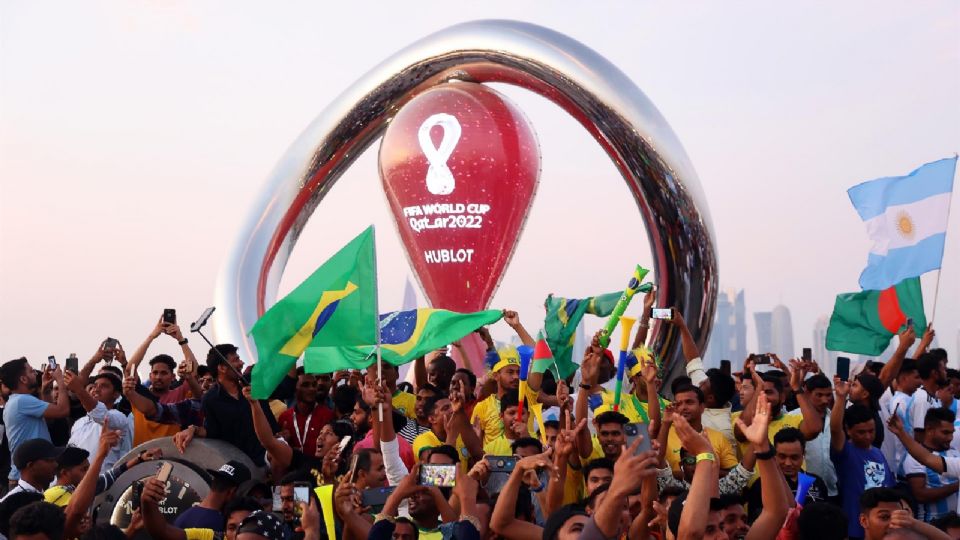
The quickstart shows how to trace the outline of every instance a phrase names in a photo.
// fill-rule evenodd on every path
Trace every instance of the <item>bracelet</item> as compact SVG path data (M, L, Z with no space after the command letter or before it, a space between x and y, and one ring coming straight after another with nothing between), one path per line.
M755 452L755 459L760 460L768 460L772 458L775 454L775 449L771 448L764 452Z
M592 387L593 386L588 384L582 383L580 383L579 386L582 389L586 390L590 390Z
M375 522L378 522L384 520L394 523L396 522L396 518L393 516L387 515L383 513L380 513L375 516Z
M649 328L649 324L646 322L640 322L638 325L638 327L643 328Z
M706 453L701 453L696 456L696 463L703 461L707 461L716 462L716 458L713 453L705 452Z
M188 343L188 338L184 338L183 340L178 341L178 343L181 347L182 346Z
M482 529L481 524L479 519L471 515L465 514L460 515L460 521L466 521L470 523L475 527L478 532Z

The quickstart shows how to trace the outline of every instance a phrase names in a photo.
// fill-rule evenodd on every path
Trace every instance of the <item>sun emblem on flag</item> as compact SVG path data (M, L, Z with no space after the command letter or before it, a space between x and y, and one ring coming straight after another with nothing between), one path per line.
M914 236L915 230L914 222L909 214L902 210L897 216L896 221L896 227L899 234L905 238L910 239Z

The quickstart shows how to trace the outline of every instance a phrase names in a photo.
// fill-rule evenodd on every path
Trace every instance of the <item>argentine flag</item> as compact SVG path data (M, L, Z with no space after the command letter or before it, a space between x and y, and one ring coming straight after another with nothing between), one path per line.
M950 202L957 159L956 156L923 165L906 176L882 178L862 183L849 189L848 194L855 208L866 225L868 234L873 243L866 266L860 277L859 283L863 290L884 290L907 278L919 276L926 272L940 268L943 254Z

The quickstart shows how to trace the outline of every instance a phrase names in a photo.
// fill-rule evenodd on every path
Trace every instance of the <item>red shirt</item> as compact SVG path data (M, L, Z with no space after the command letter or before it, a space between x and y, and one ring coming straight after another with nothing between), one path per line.
M280 415L278 422L282 430L286 431L289 435L286 439L292 448L298 449L308 456L315 456L317 439L323 426L332 421L334 416L333 411L324 405L316 404L312 412L308 414L298 413L296 406L286 410Z

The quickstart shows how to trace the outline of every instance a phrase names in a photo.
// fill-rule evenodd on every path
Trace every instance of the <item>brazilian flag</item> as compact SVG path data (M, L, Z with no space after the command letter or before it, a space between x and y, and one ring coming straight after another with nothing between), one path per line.
M372 225L339 251L295 289L269 309L256 323L250 331L257 347L258 361L254 367L251 380L253 397L266 400L307 347L334 347L372 345L377 343L377 293L374 234Z
M497 322L502 316L502 310L490 310L468 313L461 313L440 309L420 308L412 310L392 312L380 315L381 347L381 357L383 361L395 365L401 365L464 337L481 327ZM376 362L376 345L332 347L311 345L304 354L304 368L309 373L327 373L342 369L363 369Z
M561 377L565 378L574 373L580 366L571 359L576 330L584 315L589 314L601 317L609 317L624 292L614 292L592 297L578 299L566 298L549 295L544 302L546 313L543 327L547 343L553 355L557 369ZM534 363L533 371L543 373L551 367L550 362ZM638 292L647 292L652 289L652 284L644 283L638 287Z

